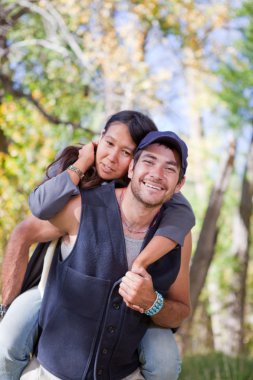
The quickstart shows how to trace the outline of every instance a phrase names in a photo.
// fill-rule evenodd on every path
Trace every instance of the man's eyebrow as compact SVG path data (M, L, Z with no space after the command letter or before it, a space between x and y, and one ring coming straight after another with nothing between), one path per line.
M169 165L172 165L177 167L178 166L176 162L177 161L171 161L173 160L165 162Z
M142 158L147 158L157 160L157 157L154 155L150 153L143 153ZM168 160L170 161L166 161L167 166L168 165L172 165L176 167L178 166L176 161L172 160Z
M142 156L142 158L148 158L156 160L158 158L156 156L150 153L143 153Z

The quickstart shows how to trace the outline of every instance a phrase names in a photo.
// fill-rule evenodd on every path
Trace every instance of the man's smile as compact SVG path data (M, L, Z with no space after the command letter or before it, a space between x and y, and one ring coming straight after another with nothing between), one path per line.
M160 186L159 186L156 184L150 182L142 181L145 186L152 189L161 191L165 189L164 188Z

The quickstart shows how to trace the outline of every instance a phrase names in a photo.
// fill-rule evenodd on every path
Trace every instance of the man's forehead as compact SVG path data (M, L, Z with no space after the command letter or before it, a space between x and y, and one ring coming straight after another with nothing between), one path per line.
M158 143L153 143L155 144L151 144L143 149L141 156L141 158L151 158L157 161L161 161L165 163L166 164L172 164L176 166L180 167L180 158L179 153L175 150L173 150L165 145Z
M168 147L162 144L157 143L153 143L143 149L143 155L146 151L146 153L151 153L155 155L158 155L167 156L171 153L168 153L173 151Z

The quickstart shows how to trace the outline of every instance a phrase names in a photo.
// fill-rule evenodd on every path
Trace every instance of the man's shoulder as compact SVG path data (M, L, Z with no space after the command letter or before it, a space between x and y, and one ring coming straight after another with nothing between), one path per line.
M190 203L184 195L180 192L176 193L174 193L170 201L173 203L177 204L181 204L186 205L189 207L191 207Z

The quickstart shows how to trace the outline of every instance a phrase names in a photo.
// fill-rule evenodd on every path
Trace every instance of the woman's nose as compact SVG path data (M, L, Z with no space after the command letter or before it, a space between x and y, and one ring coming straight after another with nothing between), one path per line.
M112 162L116 162L118 158L118 154L117 150L112 150L114 151L111 151L108 157L108 159Z

